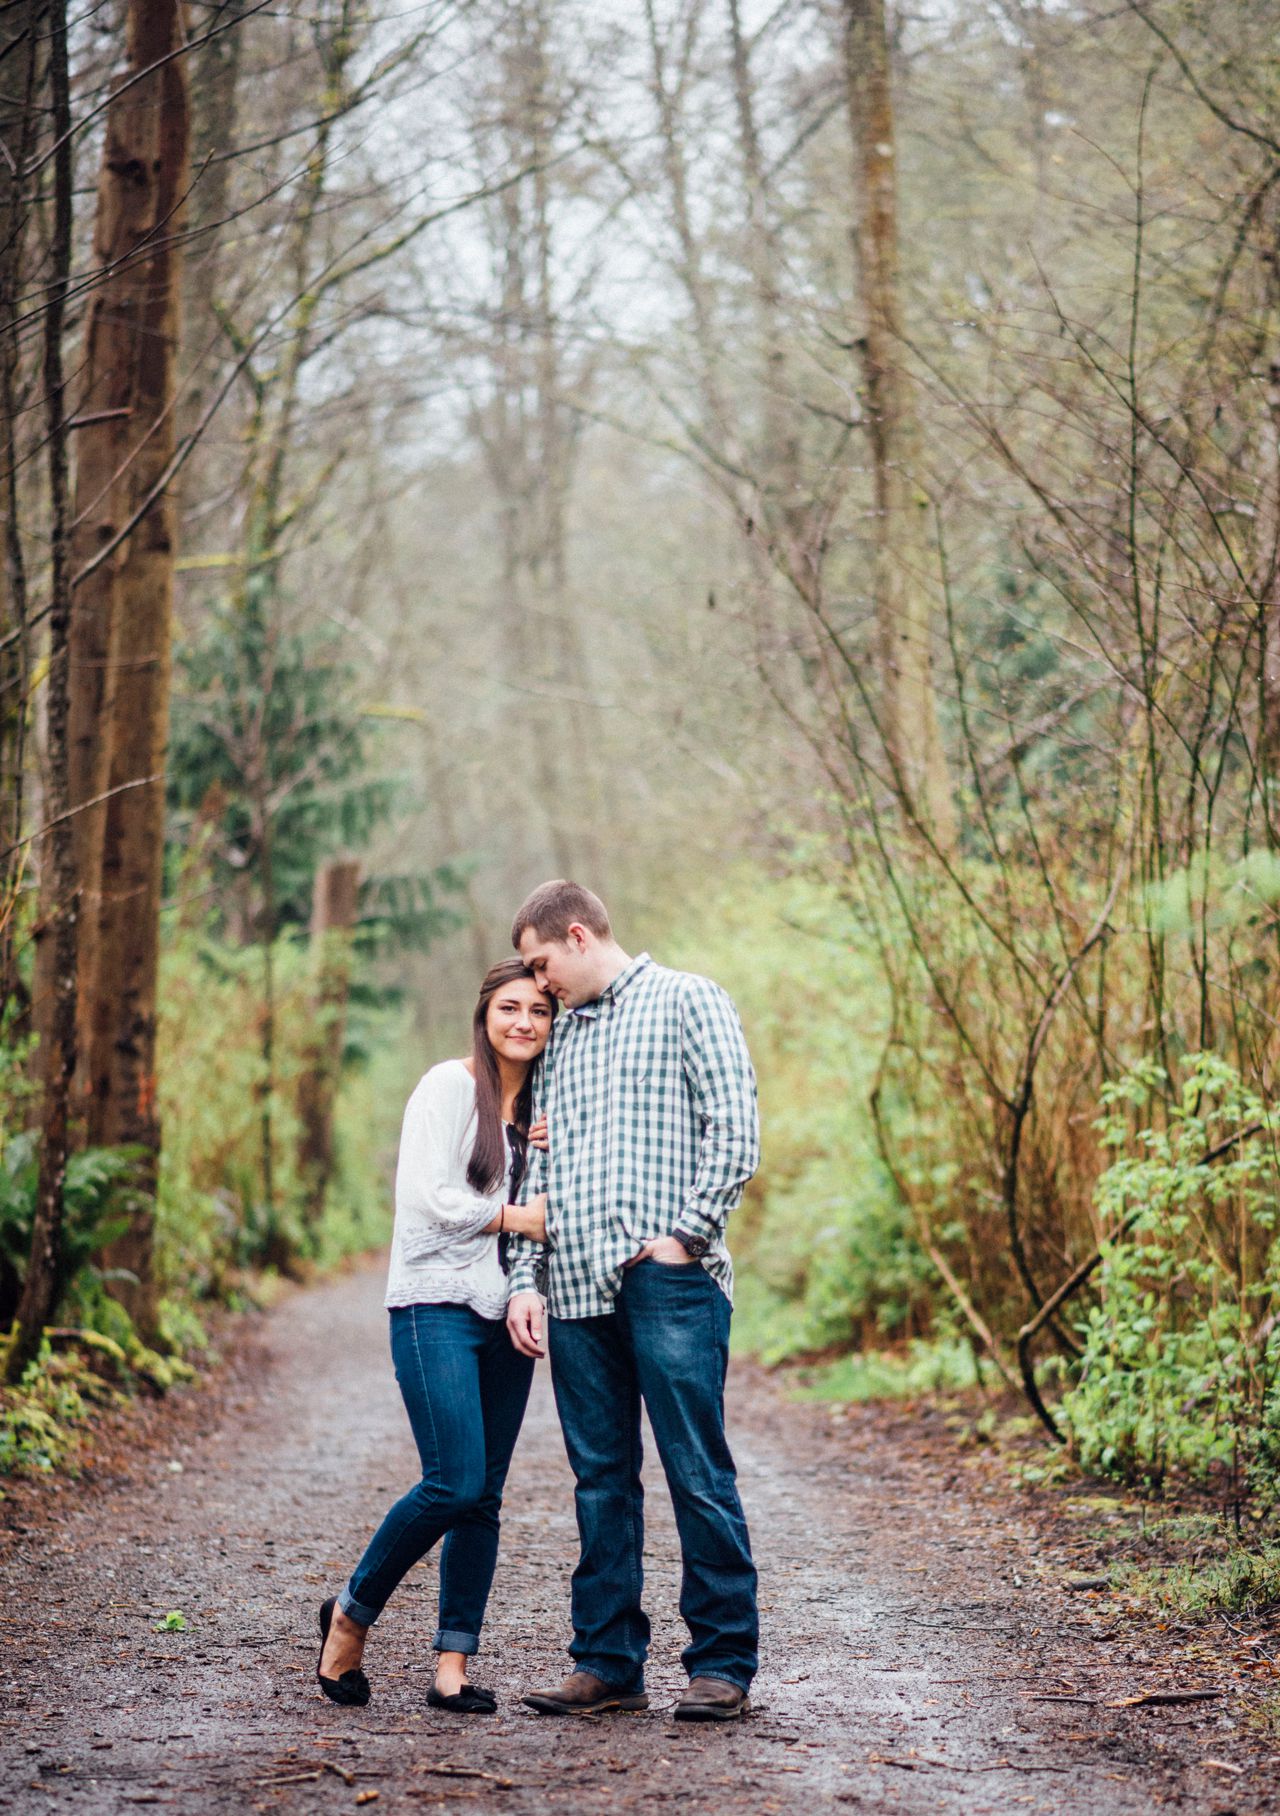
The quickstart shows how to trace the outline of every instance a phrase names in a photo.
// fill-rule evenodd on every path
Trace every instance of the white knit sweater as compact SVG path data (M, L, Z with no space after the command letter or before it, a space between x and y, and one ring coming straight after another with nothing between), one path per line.
M387 1308L435 1302L462 1303L485 1318L504 1318L508 1287L498 1259L498 1237L482 1233L506 1200L511 1157L504 1130L506 1165L500 1190L488 1196L477 1193L466 1180L466 1169L475 1137L475 1082L462 1060L448 1060L431 1068L414 1090L404 1113L395 1184L395 1218L386 1301Z

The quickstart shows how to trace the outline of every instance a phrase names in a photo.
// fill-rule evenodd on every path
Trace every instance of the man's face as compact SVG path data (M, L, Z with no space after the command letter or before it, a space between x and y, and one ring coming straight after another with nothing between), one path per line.
M553 940L531 928L526 928L522 935L519 949L521 958L533 971L538 987L559 999L566 1009L593 1000L597 992L594 982L596 969L590 933L575 924L570 927L566 941Z

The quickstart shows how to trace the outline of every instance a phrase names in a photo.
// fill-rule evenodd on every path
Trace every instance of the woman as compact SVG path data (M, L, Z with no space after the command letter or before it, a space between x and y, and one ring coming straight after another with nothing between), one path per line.
M319 1610L323 1642L316 1674L323 1693L337 1703L364 1705L371 1695L361 1664L366 1634L402 1577L441 1537L437 1671L427 1702L460 1713L493 1713L496 1699L466 1680L467 1659L476 1652L495 1565L502 1491L531 1385L533 1363L515 1350L505 1329L506 1287L499 1244L505 1233L545 1240L545 1199L515 1206L530 1130L534 1066L548 1039L556 1006L519 958L495 964L483 979L473 1019L473 1055L434 1066L420 1082L406 1107L397 1167L395 1227L387 1295L395 1370L421 1460L422 1480L390 1508L344 1591Z

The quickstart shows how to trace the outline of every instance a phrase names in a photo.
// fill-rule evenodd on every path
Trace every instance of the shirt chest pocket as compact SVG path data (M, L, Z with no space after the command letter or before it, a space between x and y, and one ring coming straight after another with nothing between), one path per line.
M657 1088L657 1069L652 1059L620 1056L614 1062L612 1069L612 1085L615 1102L624 1111L628 1103L648 1100Z

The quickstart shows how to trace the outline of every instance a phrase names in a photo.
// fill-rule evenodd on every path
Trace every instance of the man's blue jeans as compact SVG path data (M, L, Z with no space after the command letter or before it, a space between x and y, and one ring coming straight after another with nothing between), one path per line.
M389 1509L338 1602L356 1622L372 1625L403 1576L447 1533L440 1560L438 1650L476 1653L497 1557L501 1495L529 1395L534 1363L514 1350L503 1321L484 1319L465 1305L440 1303L394 1308L391 1312L391 1346L396 1374L421 1460L422 1480Z
M730 1303L702 1267L644 1260L625 1270L614 1314L578 1320L550 1319L549 1346L554 1390L576 1486L576 1505L581 1553L572 1581L573 1657L579 1667L628 1693L641 1689L651 1627L641 1607L643 1534L640 1405L644 1400L671 1494L683 1557L680 1609L691 1637L681 1659L690 1677L711 1676L748 1690L757 1666L756 1574L724 1427L723 1394L728 1358Z

